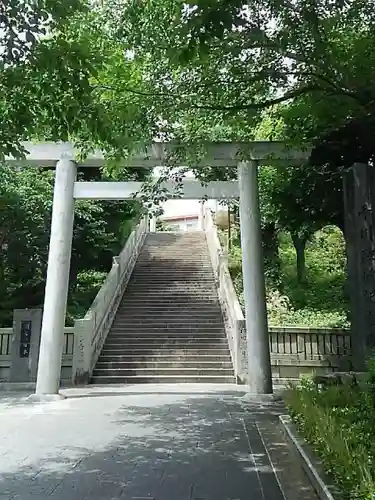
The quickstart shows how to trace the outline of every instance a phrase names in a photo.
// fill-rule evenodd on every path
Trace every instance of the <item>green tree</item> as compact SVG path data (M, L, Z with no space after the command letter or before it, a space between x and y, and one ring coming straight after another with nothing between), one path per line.
M40 307L43 303L51 218L54 172L49 170L34 168L17 169L1 166L0 172L0 293L3 298L0 310L0 322L9 322L13 308ZM70 275L69 314L81 314L87 309L103 279L110 269L113 256L119 253L140 213L140 208L138 202L103 202L80 200L76 204Z
M1 23L0 82L0 110L2 118L0 126L0 154L18 154L23 151L19 141L34 137L48 128L51 135L64 139L74 125L80 119L87 101L85 94L91 69L89 62L90 54L83 45L67 37L64 31L71 18L85 10L85 2L80 0L39 0L35 1L25 0L11 0L2 4L0 8ZM76 106L81 102L81 112Z

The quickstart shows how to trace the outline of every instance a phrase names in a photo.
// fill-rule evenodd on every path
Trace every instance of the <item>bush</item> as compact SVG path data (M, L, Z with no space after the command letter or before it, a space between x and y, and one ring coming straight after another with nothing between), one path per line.
M375 427L374 400L370 385L364 389L359 387L339 386L332 386L319 391L313 382L304 379L299 386L290 388L285 394L285 402L292 418L302 435L321 459L326 471L330 474L341 492L340 499L347 500L375 500Z
M348 300L345 293L346 275L346 260L344 239L340 230L332 225L316 232L306 249L307 282L302 284L298 283L296 269L296 256L290 235L282 232L279 237L279 252L281 273L279 284L273 277L275 273L270 267L273 263L266 260L265 267L268 320L271 325L284 326L304 326L334 328L332 327L345 328L350 326L347 318ZM239 238L233 238L233 243L229 257L229 269L240 303L244 307L243 294L241 253ZM221 243L225 245L226 235L221 231L220 236Z
M83 318L104 282L107 276L107 272L91 270L85 270L78 273L75 285L70 294L68 306L66 324L70 325L74 324L74 319Z

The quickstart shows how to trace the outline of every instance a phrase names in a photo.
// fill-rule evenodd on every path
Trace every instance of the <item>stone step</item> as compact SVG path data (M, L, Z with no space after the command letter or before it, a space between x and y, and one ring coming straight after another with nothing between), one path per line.
M194 293L201 293L205 294L206 292L213 293L217 293L218 288L215 282L208 284L203 284L200 282L174 281L169 282L163 281L155 281L151 278L148 280L145 279L143 283L137 282L129 282L126 289L126 293L135 290L140 292L140 293L157 290L157 292L162 291L168 292L169 291L174 293L178 291L185 293L193 292Z
M157 338L153 339L148 337L140 339L135 337L131 338L127 336L121 336L115 337L109 336L106 341L106 347L109 348L120 345L125 346L131 346L134 348L137 346L146 346L154 348L172 347L180 349L184 349L186 347L193 347L198 348L202 346L207 347L207 345L212 348L218 347L219 348L227 344L227 340L224 336L222 339L218 338L196 339L193 338L179 339L172 338L164 339Z
M124 345L133 346L134 344L143 345L151 347L158 345L162 347L167 345L174 346L182 344L191 345L192 343L196 343L202 347L206 347L213 344L226 345L227 339L224 335L212 336L205 338L186 335L182 338L174 336L169 336L162 337L156 334L152 335L137 335L137 333L130 334L114 334L110 333L106 340L107 345Z
M219 300L212 300L200 301L199 297L194 300L188 300L185 296L185 300L173 301L154 300L146 303L142 301L139 297L130 297L126 298L125 295L118 306L123 310L127 309L130 310L145 311L145 314L155 314L159 311L165 311L170 310L172 306L181 312L194 309L194 314L199 314L199 310L215 310L220 311Z
M197 339L211 337L226 337L225 333L225 329L222 323L219 323L215 326L210 323L206 324L186 325L180 324L169 325L153 323L144 324L138 323L114 323L108 336L113 335L132 336L132 335L144 338L146 336L162 338L180 338L192 337Z
M112 370L110 369L118 370L149 369L157 370L174 369L179 369L183 370L187 369L204 370L228 370L233 371L233 366L231 361L227 359L224 361L204 362L196 361L187 361L183 358L176 358L168 361L150 360L143 361L135 359L126 361L122 361L112 360L108 361L100 359L99 360L95 367L95 372L102 370Z
M150 281L148 284L129 284L125 292L124 297L138 294L147 295L151 297L156 296L161 296L161 297L177 295L178 296L190 296L194 297L198 296L202 298L209 297L209 298L218 297L218 290L216 286L209 287L191 286L186 286L182 283L178 284L170 284L154 283Z
M182 310L186 314L190 314L191 319L197 317L211 319L215 320L219 317L222 318L222 312L219 307L208 310L201 310L194 308L188 308L177 307L171 310L167 303L165 307L158 305L151 304L147 307L144 303L138 304L134 302L131 308L129 308L122 304L119 307L118 312L116 317L120 318L121 320L129 318L135 319L150 318L151 322L155 318L178 318L180 313Z
M106 363L130 363L141 364L164 363L166 364L171 363L173 364L178 362L191 363L202 365L211 364L224 364L229 363L232 367L231 359L228 351L223 354L211 355L201 354L201 352L191 355L188 350L187 353L179 354L180 351L174 355L168 354L158 354L154 356L152 351L148 354L123 354L118 351L113 351L112 354L103 354L101 355L97 364Z
M180 317L178 314L170 313L162 308L152 313L149 312L144 314L140 311L136 310L129 314L122 311L117 315L112 325L113 326L133 325L137 326L141 325L148 326L158 326L167 324L174 325L198 324L198 321L192 321L192 319L198 318L198 316L192 311L190 318L186 316ZM199 323L203 328L207 325L219 325L223 327L223 318L220 311L216 313L205 315L200 315L199 318Z
M145 301L162 302L164 301L170 303L170 302L175 303L183 302L202 301L210 303L215 301L218 302L218 297L216 293L209 294L195 293L191 292L191 293L182 294L176 291L175 293L171 292L163 293L145 293L140 294L139 292L128 290L124 295L123 300L129 299L138 299L136 300L144 299Z
M176 280L170 281L162 280L158 281L153 279L154 278L149 277L149 280L145 279L144 281L140 282L133 281L129 282L128 287L135 288L142 288L140 289L155 287L163 287L167 289L177 289L190 290L211 291L217 289L216 284L213 279L209 284L208 282L204 283L201 281L181 281L177 282Z
M153 286L150 282L149 286L143 288L143 290L135 289L131 286L124 291L123 299L129 298L133 299L135 298L141 301L145 295L150 299L155 300L174 299L176 303L190 299L190 301L197 300L201 303L203 300L203 305L205 302L210 303L214 301L219 301L217 289L207 290L194 289L186 290L183 286L170 289L166 288L164 291L162 286Z
M182 319L175 316L176 320L159 318L155 317L154 321L152 318L135 320L126 316L122 317L117 317L113 323L111 328L113 331L117 329L119 330L126 328L140 330L152 328L152 329L167 330L166 333L171 330L183 328L189 328L189 331L195 331L201 334L201 330L208 331L213 328L218 328L222 331L224 327L221 318L199 319L199 321L193 322L188 318Z
M164 252L159 255L155 255L150 254L142 256L138 259L135 268L137 269L145 267L166 268L170 269L172 273L175 270L186 271L187 268L195 269L199 272L203 272L203 270L207 269L212 271L212 262L209 256L202 256L192 257L191 254L196 253L200 253L195 250L191 250L189 255L183 255L181 251L179 251L180 255L177 258L176 255L169 255Z
M188 296L197 297L201 299L210 298L210 299L215 298L218 300L218 294L216 288L212 290L203 289L195 288L188 288L181 286L174 289L167 289L163 290L163 288L153 289L151 282L148 287L143 287L142 293L140 291L131 287L124 292L124 297L128 296L132 296L136 295L138 298L147 297L151 299L164 298L171 299L175 298L177 302L179 298L180 299L184 299ZM142 295L140 297L140 292Z
M113 323L113 326L119 325L124 326L125 324L139 326L139 325L159 327L161 325L170 324L182 326L185 326L189 324L196 325L200 324L200 326L204 328L210 325L224 326L221 310L211 315L199 316L194 312L191 313L190 322L188 317L179 318L178 314L168 313L168 310L158 309L152 312L148 311L142 314L142 310L135 309L132 313L128 315L122 310L116 317ZM194 319L199 317L199 322L191 321L192 317Z
M146 376L158 376L162 375L171 376L179 376L183 375L192 376L215 376L219 375L228 377L233 376L233 368L226 369L218 367L212 368L194 368L180 367L156 368L142 367L133 368L126 367L128 368L109 369L95 368L93 375L95 377L105 376L126 377L135 375Z
M213 356L217 357L224 356L230 356L229 348L224 344L219 344L213 347L209 345L202 346L196 347L198 346L190 345L184 346L183 348L169 345L165 345L161 347L157 346L145 346L144 344L134 345L127 345L115 344L111 346L105 344L101 352L101 356L113 356L117 355L140 356L151 356L155 357L164 356L197 356L201 357L208 356Z
M203 262L198 262L194 263L190 261L185 261L183 262L179 260L166 262L146 260L142 261L142 260L136 263L134 270L135 273L140 274L146 273L149 269L153 269L155 271L155 275L158 276L162 274L163 270L168 269L168 273L169 272L174 275L181 275L183 276L193 271L200 275L205 274L209 276L213 274L213 270L211 262L201 263Z
M137 310L123 307L123 299L120 303L119 310L119 314L136 313L138 315L143 313L147 315L151 314L154 315L160 312L166 313L169 312L173 315L186 314L198 315L207 314L221 314L221 309L218 301L211 303L192 303L187 307L181 308L180 304L166 304L165 307L150 303L146 303L139 299L138 301ZM134 300L133 304L137 304Z
M170 256L175 259L184 257L192 259L193 258L209 258L209 251L205 243L194 243L196 244L189 243L185 243L180 245L162 246L156 246L146 245L141 251L141 255L147 258L156 256L157 257L166 258L166 256Z
M137 262L135 268L136 271L141 271L151 268L155 270L155 272L161 271L167 269L171 272L178 272L185 273L189 271L194 271L202 273L205 271L213 272L212 262L208 259L190 259L182 257L176 258L153 258L149 257L142 259L141 257Z
M179 334L172 332L169 336L163 337L159 334L163 331L158 332L158 331L151 332L149 331L145 331L141 334L135 330L120 330L115 332L110 332L107 338L106 342L127 342L125 341L133 342L137 341L139 343L171 342L175 343L182 342L201 342L202 344L206 344L210 342L227 342L227 338L224 332L213 332L212 334L202 335L196 335L192 332L187 331L187 332Z
M120 303L126 304L127 302L137 303L147 308L159 303L166 306L170 309L177 309L182 313L186 308L181 308L181 304L186 305L187 309L191 308L199 310L211 310L220 309L220 304L218 296L208 298L193 294L182 297L176 297L175 300L165 301L165 297L161 297L158 293L153 298L153 303L143 301L143 296L139 294L132 294L127 291L125 291Z
M166 323L177 322L184 323L187 321L192 322L192 319L198 318L200 323L210 323L218 321L218 318L222 318L221 311L215 312L201 313L197 314L192 311L187 313L184 310L182 315L178 310L173 311L163 310L158 311L152 315L146 313L147 309L145 309L145 313L134 311L125 311L119 310L114 322L114 324L123 322L147 324L152 323L161 323L168 322Z
M117 337L137 337L143 339L148 337L153 338L167 338L180 339L193 338L197 340L212 338L227 338L225 328L222 324L212 327L208 324L195 325L191 327L188 325L176 325L169 327L162 325L154 325L150 323L149 325L135 324L122 324L124 325L114 324L111 328L107 338L111 338L112 333Z
M212 332L209 334L196 334L192 331L188 331L181 333L172 332L168 335L162 335L167 332L162 330L158 331L156 330L152 331L138 330L135 329L131 330L120 329L113 331L111 330L105 342L109 342L116 343L114 342L144 343L148 344L155 343L179 343L183 342L187 343L194 342L205 344L210 343L214 343L227 342L227 338L225 332Z
M110 376L93 376L91 383L100 385L115 384L136 384L159 383L169 384L172 383L215 383L220 384L231 383L235 384L236 382L234 376L219 375L213 376L208 375L204 376L202 375L198 376L194 375L177 375L173 376L169 375L150 375L146 376L136 375L124 377Z
M146 259L155 258L167 259L169 257L174 260L183 260L184 258L192 260L197 260L201 259L205 260L210 258L209 252L207 246L203 244L186 244L182 245L175 245L170 247L154 246L147 246L142 249L140 255Z
M127 287L142 287L147 285L171 287L183 287L196 289L197 288L205 290L206 289L217 289L217 285L215 279L205 280L207 281L200 280L196 280L191 278L181 279L176 279L166 280L161 277L160 280L154 278L150 276L147 279L146 275L142 280L132 280L128 283ZM149 272L152 273L152 271Z
M184 277L190 274L190 278L195 277L191 273L202 275L204 275L208 278L212 278L214 271L211 263L194 262L186 262L182 265L181 261L171 262L173 261L165 262L160 262L144 261L146 262L136 264L134 271L135 275L146 275L151 269L154 273L156 278L162 276L163 271L168 271L168 275L173 276L179 276Z
M173 324L169 325L163 324L152 324L146 325L127 323L120 324L118 323L114 323L110 331L114 333L118 332L126 334L127 332L137 334L142 333L142 335L146 334L163 333L167 333L171 336L186 335L198 333L199 337L197 335L196 338L204 338L213 334L225 334L225 329L221 321L215 324L198 324L200 323L192 324Z
M217 289L216 281L214 280L204 282L200 280L194 281L190 278L185 280L164 280L161 278L160 280L156 280L149 276L148 280L145 276L142 282L140 281L129 281L127 290L130 287L149 287L153 286L158 287L172 288L191 289L196 290L196 289L204 291L207 290L211 291ZM149 272L152 273L152 271Z
M168 287L161 285L156 285L152 282L147 285L130 286L126 291L124 295L130 297L139 296L153 298L165 298L169 299L176 295L182 297L200 297L203 299L208 298L217 300L217 289L213 288L210 290L206 288L189 288L182 286Z
M160 276L150 276L149 273L144 273L144 275L140 276L136 272L134 276L129 282L129 285L149 283L151 281L155 283L159 283L157 282L168 284L180 283L187 284L202 284L202 286L211 285L215 284L216 282L214 277L202 275L202 277L193 275L187 273L183 275L171 274L170 272L168 276L166 276L161 273L160 272Z
M210 259L210 254L207 245L203 244L190 245L184 244L182 245L175 245L170 247L166 246L146 246L142 248L140 253L140 257L146 259L158 258L165 260L169 258L181 261L185 259L190 260L205 260Z

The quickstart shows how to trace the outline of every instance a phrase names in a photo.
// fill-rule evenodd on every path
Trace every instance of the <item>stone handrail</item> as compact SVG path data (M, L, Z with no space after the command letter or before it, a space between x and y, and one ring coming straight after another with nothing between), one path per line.
M129 237L120 255L114 258L112 267L105 281L84 318L75 321L74 330L74 345L72 378L73 384L85 383L89 381L94 367L104 344L107 335L128 282L148 230L148 217L144 217Z
M216 226L213 220L211 212L207 207L203 214L203 227L205 232L212 264L217 282L219 297L225 322L228 341L234 368L236 377L242 379L241 357L239 352L241 328L244 322L244 318L240 304L238 300L230 274L227 262L222 250Z

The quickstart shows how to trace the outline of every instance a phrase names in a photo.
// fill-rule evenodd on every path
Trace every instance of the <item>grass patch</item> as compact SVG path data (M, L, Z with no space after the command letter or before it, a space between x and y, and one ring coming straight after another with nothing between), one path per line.
M331 476L341 492L340 500L375 500L375 433L374 390L371 384L363 388L346 386L332 386L320 391L312 381L304 380L297 386L288 389L285 396L285 402L291 417L301 434L321 459L327 473Z
M279 268L276 272L266 266L265 272L266 276L268 319L271 325L283 326L340 327L349 327L348 316L349 302L346 291L346 265L345 244L342 233L337 227L328 226L315 234L307 245L305 257L306 261L306 283L298 283L296 268L296 255L290 235L286 233L279 234ZM229 259L229 268L237 294L243 306L243 292L241 258L241 251L239 238L235 235ZM279 278L277 283L267 278L277 274Z

